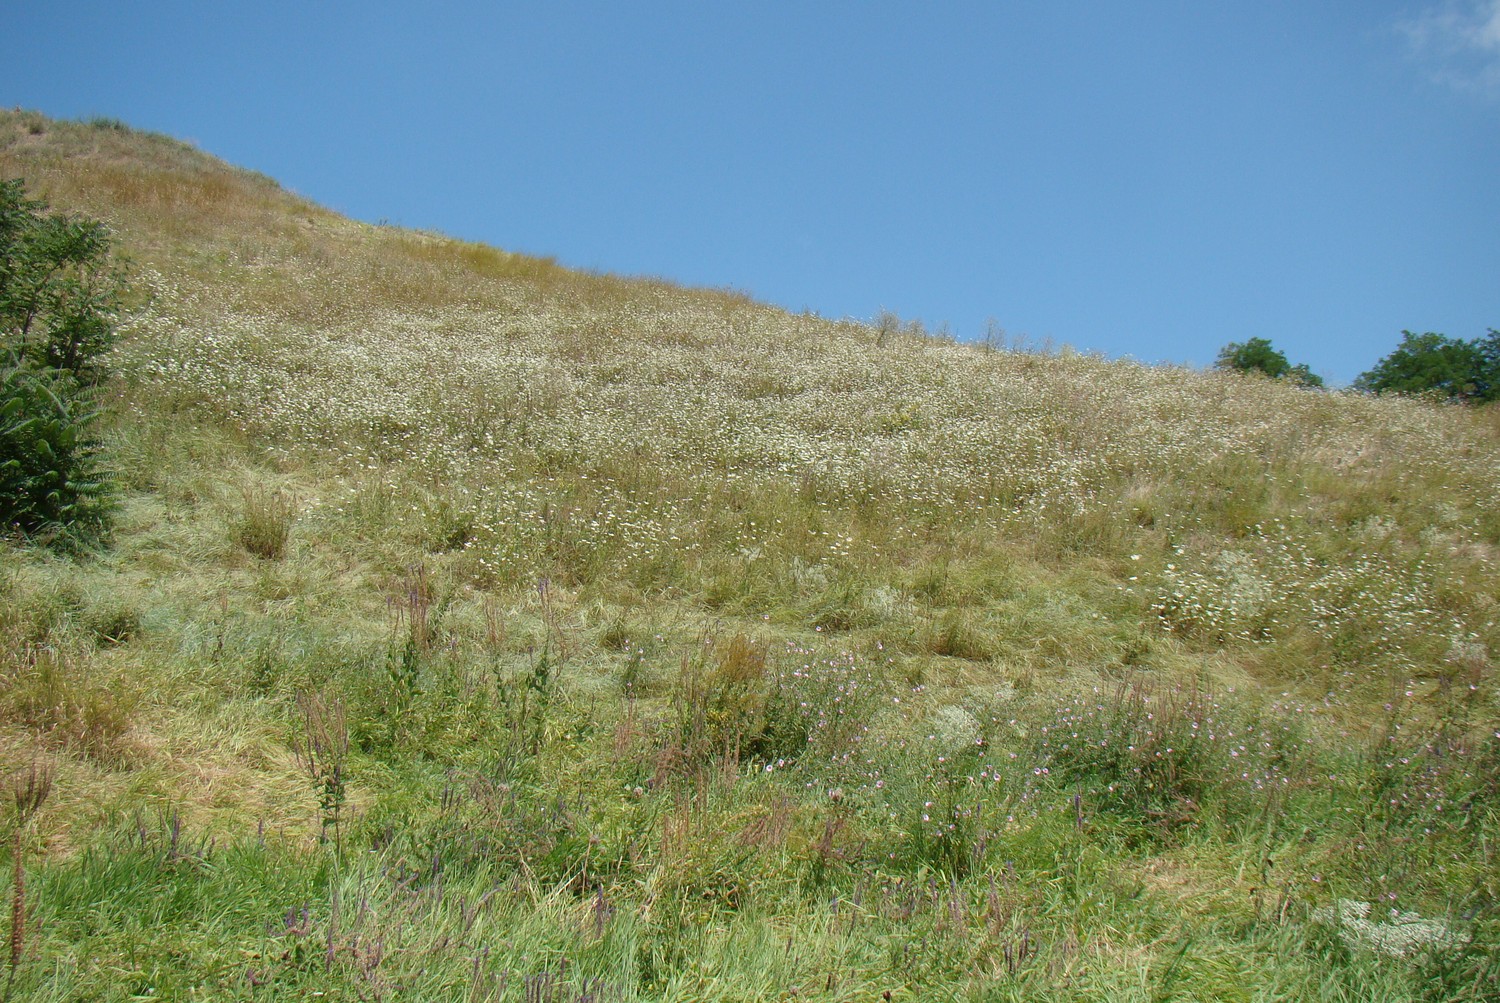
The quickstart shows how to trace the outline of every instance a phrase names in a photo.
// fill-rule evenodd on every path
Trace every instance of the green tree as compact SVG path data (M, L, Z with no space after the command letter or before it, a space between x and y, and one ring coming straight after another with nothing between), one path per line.
M97 386L106 374L102 359L114 340L120 281L108 258L110 233L101 222L49 212L45 201L27 198L21 179L0 181L0 530L56 539L80 539L104 529L112 494L100 447L91 430L97 416Z
M1369 392L1410 394L1435 393L1457 400L1493 399L1494 385L1486 376L1486 358L1500 353L1500 347L1493 331L1486 341L1467 341L1432 332L1418 333L1402 331L1403 339L1396 349L1355 380L1355 388Z
M1500 400L1500 331L1490 327L1485 338L1479 340L1476 346L1479 357L1479 372L1478 381L1480 399L1486 401Z
M1230 342L1220 350L1216 363L1217 368L1245 372L1258 372L1275 379L1287 378L1307 386L1321 387L1324 381L1317 376L1305 364L1291 365L1284 353L1275 349L1269 339L1254 337L1243 343Z

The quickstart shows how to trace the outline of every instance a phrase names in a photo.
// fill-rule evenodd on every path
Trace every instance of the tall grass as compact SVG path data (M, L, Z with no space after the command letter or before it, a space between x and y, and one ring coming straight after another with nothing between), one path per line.
M873 326L782 313L734 294L572 272L552 261L340 218L164 136L0 112L0 172L37 178L53 203L109 216L132 257L136 300L119 350L109 429L126 491L113 548L68 560L15 546L0 551L0 760L14 774L40 746L57 764L51 799L30 823L26 937L15 989L38 999L155 997L576 1000L637 999L1484 999L1495 971L1497 790L1497 428L1492 413L1342 395L1018 346L963 347L890 317ZM1443 925L1450 939L1394 958L1335 921L1343 902L1364 903L1377 927L1410 912Z

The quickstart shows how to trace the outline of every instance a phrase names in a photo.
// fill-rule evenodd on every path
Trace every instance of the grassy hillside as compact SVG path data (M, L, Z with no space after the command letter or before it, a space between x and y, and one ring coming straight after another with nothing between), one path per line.
M873 326L784 313L737 294L597 275L428 233L354 223L171 138L0 111L0 177L20 177L55 206L109 220L133 280L106 427L124 491L112 547L73 559L14 542L0 550L0 763L16 784L48 776L52 792L19 837L31 925L15 969L16 993L38 999L442 999L587 1000L898 999L1492 999L1500 924L1500 710L1493 659L1500 646L1500 412L1305 390L1235 375L955 344L893 320Z

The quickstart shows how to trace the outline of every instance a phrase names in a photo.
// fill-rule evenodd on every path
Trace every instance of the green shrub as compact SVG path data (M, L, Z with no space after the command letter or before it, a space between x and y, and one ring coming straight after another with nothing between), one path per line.
M107 267L109 233L102 223L47 212L45 202L26 198L21 180L0 182L0 525L8 530L55 539L92 535L103 528L110 506L110 478L103 465L100 445L90 430L97 416L95 388L105 375L102 358L113 342L119 277Z
M55 535L61 530L92 531L102 527L110 507L110 488L108 474L102 469L100 444L89 432L96 415L88 399L49 372L14 363L0 353L0 526L30 534Z
M1273 347L1269 339L1254 337L1243 343L1231 342L1221 349L1216 362L1217 368L1249 373L1258 372L1274 379L1286 378L1308 387L1323 387L1323 380L1311 372L1305 364L1292 365L1284 354Z

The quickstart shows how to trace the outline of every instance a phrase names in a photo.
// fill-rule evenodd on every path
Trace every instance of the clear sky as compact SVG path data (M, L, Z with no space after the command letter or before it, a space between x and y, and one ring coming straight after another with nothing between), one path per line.
M1223 344L1262 335L1336 384L1346 382L1395 347L1404 328L1474 339L1500 324L1500 0L882 2L428 2L10 2L0 22L0 103L69 118L103 115L182 138L355 218L432 229L588 268L740 289L791 309L867 319L884 309L976 338L991 318L1008 332L1113 356L1208 365Z

